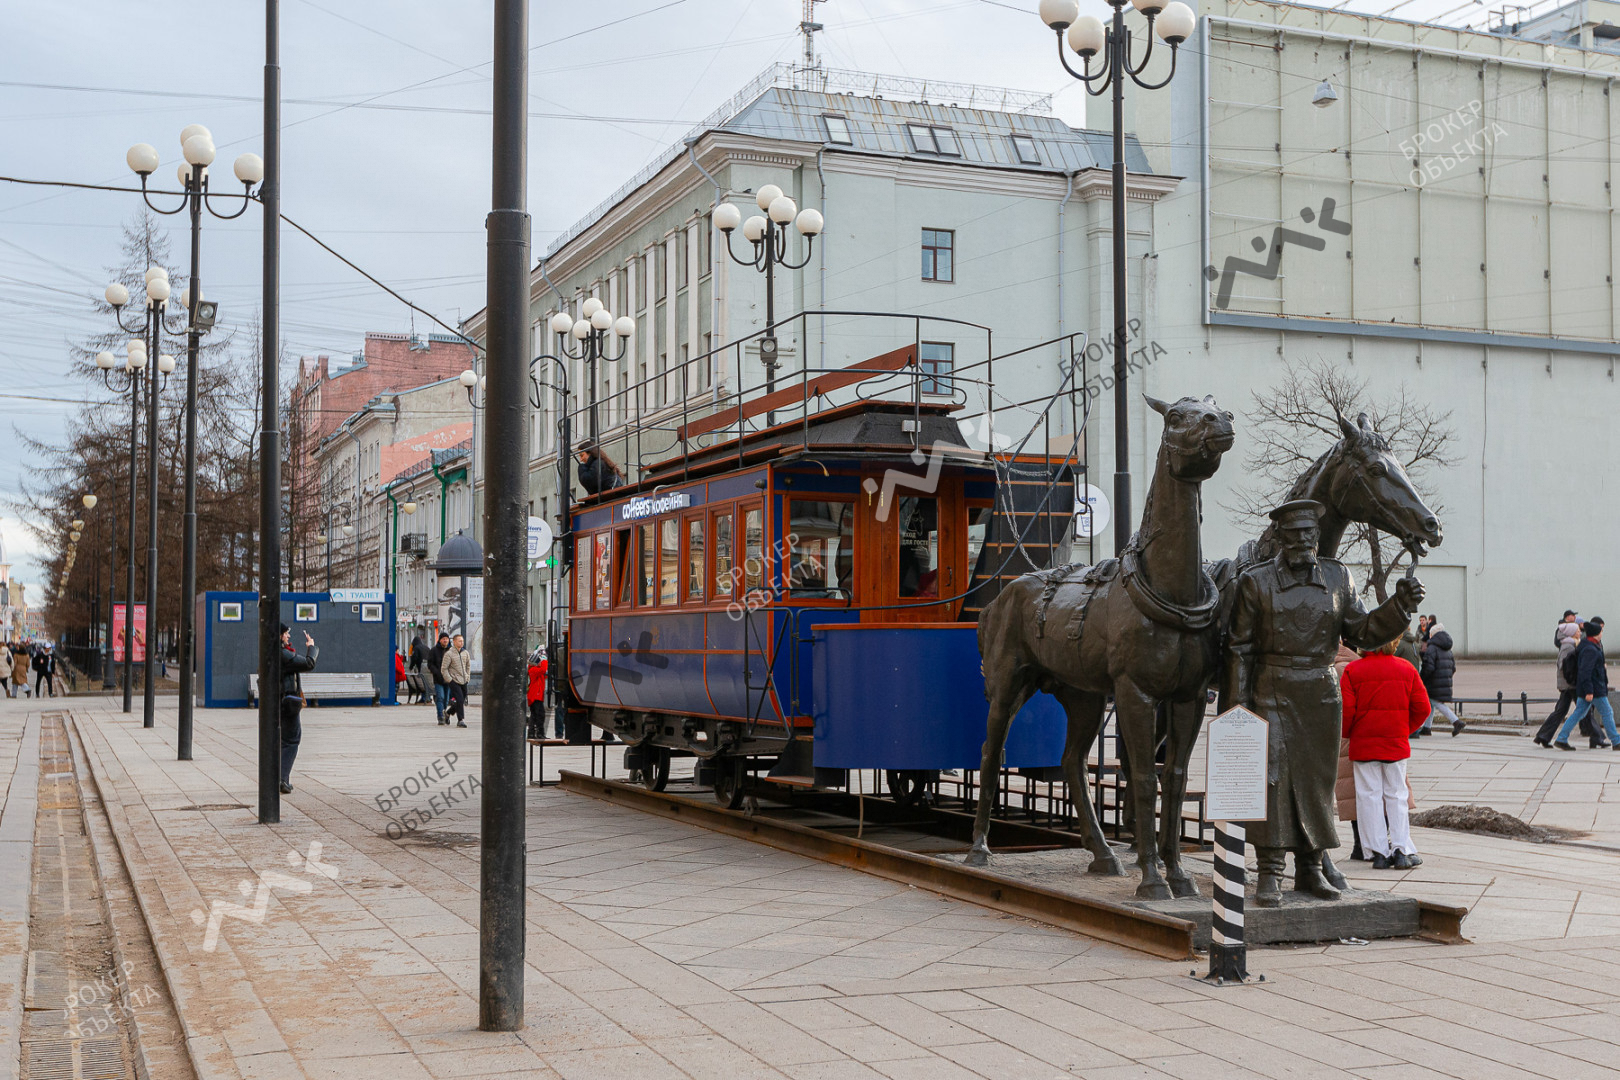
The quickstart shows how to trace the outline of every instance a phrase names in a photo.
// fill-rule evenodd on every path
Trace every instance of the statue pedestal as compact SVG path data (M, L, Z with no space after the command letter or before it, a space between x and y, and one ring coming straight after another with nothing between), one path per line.
M1415 898L1382 892L1350 889L1337 901L1327 901L1285 889L1282 907L1270 908L1254 906L1251 892L1244 905L1244 942L1250 946L1272 944L1332 941L1347 938L1372 939L1413 936L1420 931L1420 904ZM1208 879L1200 877L1200 886L1206 896L1166 901L1125 901L1129 904L1195 923L1194 942L1199 949L1209 948L1212 911Z

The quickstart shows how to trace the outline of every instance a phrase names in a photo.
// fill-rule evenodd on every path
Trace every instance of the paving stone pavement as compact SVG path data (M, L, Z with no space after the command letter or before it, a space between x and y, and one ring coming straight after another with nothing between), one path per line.
M1017 1078L1486 1078L1619 1076L1620 890L1611 883L1619 856L1607 756L1532 753L1527 738L1424 739L1411 768L1420 805L1476 800L1541 821L1582 821L1595 847L1541 846L1420 830L1424 868L1380 876L1351 863L1359 883L1478 905L1465 947L1403 941L1252 951L1249 966L1270 976L1265 984L1214 990L1188 978L1189 962L1170 962L851 871L551 789L529 789L527 1029L514 1035L476 1032L478 801L449 788L478 771L479 718L467 730L437 727L425 708L308 709L300 761L278 826L256 824L253 713L199 710L195 762L175 762L172 702L151 732L96 699L74 699L72 708L202 1077L388 1078L514 1076L577 1078L764 1077L818 1080ZM385 816L376 798L426 769L431 784ZM212 951L192 913L227 912ZM548 753L547 766L586 767L583 750ZM432 820L404 836L397 815L416 807ZM0 707L0 749L21 728L16 714Z

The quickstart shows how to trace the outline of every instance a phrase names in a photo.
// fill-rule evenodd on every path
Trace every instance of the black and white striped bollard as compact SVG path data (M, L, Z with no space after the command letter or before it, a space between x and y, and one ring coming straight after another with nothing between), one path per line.
M1244 935L1245 857L1245 827L1239 823L1223 821L1216 824L1214 853L1213 904L1208 980L1216 983L1243 982L1248 978Z

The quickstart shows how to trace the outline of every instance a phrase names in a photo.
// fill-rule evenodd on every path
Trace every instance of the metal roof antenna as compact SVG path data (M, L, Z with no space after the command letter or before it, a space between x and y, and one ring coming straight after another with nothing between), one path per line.
M825 0L803 0L803 16L799 27L804 39L803 70L805 74L805 88L808 89L812 86L810 73L819 71L820 65L815 52L814 34L824 29L823 25L815 21L814 8L817 3L825 2Z

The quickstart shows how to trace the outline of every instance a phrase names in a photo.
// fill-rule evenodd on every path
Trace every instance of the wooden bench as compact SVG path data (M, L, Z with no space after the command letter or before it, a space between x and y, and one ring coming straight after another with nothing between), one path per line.
M323 699L370 699L373 706L380 704L380 692L369 673L312 673L301 674L300 681L306 701L316 703ZM258 675L254 673L248 675L250 698L256 707L258 700Z

